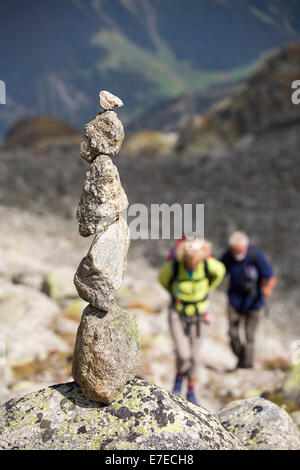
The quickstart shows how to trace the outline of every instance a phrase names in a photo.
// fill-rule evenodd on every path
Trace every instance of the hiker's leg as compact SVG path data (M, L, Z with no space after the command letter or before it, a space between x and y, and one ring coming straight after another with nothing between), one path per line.
M197 323L193 323L190 328L190 332L189 336L191 345L192 357L191 366L188 372L188 381L187 400L197 405L197 401L195 393L195 387L197 383L199 376L199 371L201 359L201 347L202 343L201 328L200 320L197 327Z
M232 350L237 357L239 358L239 362L241 361L243 354L243 345L241 344L240 337L239 326L240 328L241 315L235 310L233 306L229 305L229 330L230 342Z
M248 312L245 322L245 329L246 343L244 349L244 367L253 367L254 345L255 334L258 326L260 314L260 310L253 310Z
M202 337L201 333L202 333L201 329L202 325L199 321L199 336L198 334L197 323L192 323L190 328L190 332L189 336L190 340L192 356L191 361L191 366L188 372L189 379L193 380L197 380L199 375L199 370L201 362L201 355Z
M187 373L191 365L191 348L190 344L189 337L185 334L184 325L179 313L175 309L170 309L169 316L169 321L170 331L174 342L175 348L177 367L177 372L183 375Z

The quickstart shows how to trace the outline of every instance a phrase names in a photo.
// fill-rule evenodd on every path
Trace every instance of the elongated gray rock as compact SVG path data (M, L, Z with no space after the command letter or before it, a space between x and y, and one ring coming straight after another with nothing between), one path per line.
M113 110L124 105L121 99L109 92L104 90L99 93L100 103L100 107L105 110Z
M121 122L114 111L106 111L99 114L95 118L85 126L83 139L81 141L81 147L80 149L81 157L91 163L95 158L101 154L112 156L116 155L120 150L124 137L124 130Z
M130 314L116 305L107 313L99 310L90 305L84 310L78 330L76 340L72 370L72 374L75 381L81 388L85 396L94 401L105 403L109 403L118 397L128 381L133 379L141 361L141 353L140 342L134 317Z
M79 387L73 382L55 385L25 396L11 400L0 408L0 449L73 450L175 450L233 450L244 449L238 439L225 429L211 413L202 407L196 406L169 392L143 380L135 379L127 384L117 400L106 406L89 400L83 394Z
M288 414L284 410L268 400L258 397L253 397L248 399L233 401L220 410L218 417L220 421L226 429L238 437L242 444L246 446L249 450L295 450L300 449L300 433L296 425Z
M117 168L109 157L105 155L100 155L94 160L86 174L83 190L76 215L79 225L79 231L82 236L86 237L104 230L117 219L120 213L128 207L128 200L120 181L119 174Z
M121 216L120 219L110 226L104 233L96 235L94 240L86 257L83 258L74 277L74 283L80 297L98 309L106 311L110 309L116 298L122 282L124 272L127 262L127 253L130 241L130 235L128 227L124 220Z

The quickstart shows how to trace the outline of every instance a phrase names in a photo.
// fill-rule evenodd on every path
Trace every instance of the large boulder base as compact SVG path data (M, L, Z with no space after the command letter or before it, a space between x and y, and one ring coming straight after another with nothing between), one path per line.
M127 253L130 241L130 235L128 227L122 216L118 221L108 227L104 233L96 235L88 253L82 260L74 277L74 283L80 297L95 307L100 310L108 311L112 306L116 299L123 277L127 262Z
M40 391L11 400L0 408L0 449L99 450L119 449L124 450L144 449L149 450L171 450L244 449L238 439L225 429L210 412L143 380L135 379L128 384L118 399L109 405L104 405L86 400L79 387L73 382L52 386Z
M74 353L72 371L73 378L80 386L85 396L91 400L104 403L109 403L116 399L125 387L126 383L134 378L141 363L141 348L135 320L133 315L128 313L116 305L107 313L96 309L90 305L83 312L82 319L78 329Z
M250 450L295 450L300 449L300 434L296 425L288 414L284 410L273 403L260 397L253 397L248 399L234 401L225 406L218 414L218 418L225 428L237 436L242 443Z

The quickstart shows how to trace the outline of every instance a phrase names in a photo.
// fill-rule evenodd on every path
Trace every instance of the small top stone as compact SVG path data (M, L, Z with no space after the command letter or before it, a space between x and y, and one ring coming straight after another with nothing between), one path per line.
M116 108L123 106L123 103L121 99L107 91L100 91L99 95L100 101L100 107L106 111L110 110L114 110Z

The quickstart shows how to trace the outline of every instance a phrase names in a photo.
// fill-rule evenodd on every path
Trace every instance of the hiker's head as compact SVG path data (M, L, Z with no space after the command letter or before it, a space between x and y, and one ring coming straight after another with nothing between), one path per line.
M229 238L229 244L231 252L234 258L238 261L242 261L246 257L249 245L249 240L248 236L244 233L239 231L235 231Z
M183 262L188 270L194 270L202 260L203 261L211 252L211 243L206 240L196 238L192 239L187 239L182 242L177 249L177 259Z

